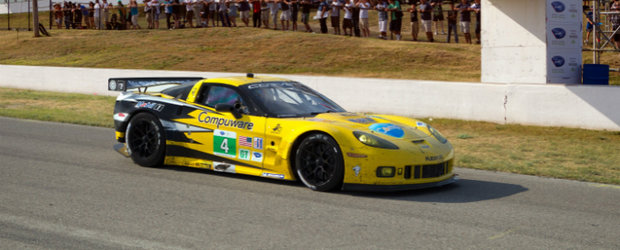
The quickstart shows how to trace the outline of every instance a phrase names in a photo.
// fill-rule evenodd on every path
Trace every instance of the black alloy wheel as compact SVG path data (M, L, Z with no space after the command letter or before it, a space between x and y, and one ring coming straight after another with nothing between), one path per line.
M140 113L131 119L127 128L126 135L127 147L133 161L137 164L146 167L155 167L160 165L163 163L165 147L165 141L163 128L155 116L148 113Z
M317 133L309 136L303 139L296 151L295 164L297 175L302 182L309 188L316 191L330 191L341 185L344 176L343 159L341 151L336 141L328 135Z

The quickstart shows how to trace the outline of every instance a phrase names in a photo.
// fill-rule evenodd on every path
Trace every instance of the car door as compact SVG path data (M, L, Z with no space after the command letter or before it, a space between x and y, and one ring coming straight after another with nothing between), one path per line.
M262 174L264 156L265 142L264 138L265 128L265 117L252 114L250 105L235 87L221 84L210 84L203 85L200 96L196 100L196 104L207 108L207 111L202 111L196 115L196 119L201 126L212 130L212 133L206 133L202 135L203 145L204 150L213 156L212 169L216 171L254 175L258 175ZM230 106L239 105L239 112L241 116L236 118L233 112L221 111L216 111L215 108L219 104L225 104Z

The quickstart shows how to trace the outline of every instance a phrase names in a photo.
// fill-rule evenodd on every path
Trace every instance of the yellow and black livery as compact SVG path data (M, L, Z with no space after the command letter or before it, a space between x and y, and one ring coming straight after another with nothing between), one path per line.
M351 190L404 190L439 186L449 184L457 180L453 172L454 154L452 146L441 134L428 124L411 118L389 115L349 113L326 97L300 83L281 78L248 76L206 79L192 77L164 78L111 78L108 82L110 91L123 91L117 98L114 114L116 138L121 143L114 147L139 165L152 167L164 164L210 169L210 170L288 180L299 180L312 190L325 191L341 188Z

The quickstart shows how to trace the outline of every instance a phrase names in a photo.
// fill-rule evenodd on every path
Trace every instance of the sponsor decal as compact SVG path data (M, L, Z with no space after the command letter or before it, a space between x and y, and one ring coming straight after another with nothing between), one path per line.
M355 123L367 124L374 123L377 122L374 119L370 118L359 118L355 119L349 119L347 120Z
M238 157L239 159L249 161L250 159L250 151L246 149L239 149L239 155Z
M404 130L400 127L396 125L388 123L375 123L369 127L370 130L396 138L402 138L404 135Z
M282 174L278 174L266 173L262 173L262 176L265 177L271 178L284 179L284 175Z
M264 149L263 148L263 138L258 137L254 137L253 148L260 150Z
M213 151L215 155L224 156L234 158L236 157L236 133L229 131L219 130L215 129L213 135Z
M555 28L551 30L553 31L552 32L555 38L557 39L561 39L565 37L566 35L566 31L564 29L560 28Z
M236 173L235 167L236 166L231 164L220 162L213 162L214 167L213 170L219 172Z
M239 145L241 146L248 147L252 147L252 137L240 136L239 137Z
M444 157L441 155L438 155L434 156L426 156L425 159L427 161L436 161L441 159Z
M556 11L554 12L561 13L565 10L565 6L562 2L558 1L555 1L551 3L552 8Z
M146 108L154 110L159 112L162 111L165 106L165 105L153 102L138 101L135 106L135 108Z
M262 162L263 160L263 154L259 152L252 152L251 156L251 160L257 162Z
M356 177L359 176L360 170L361 172L361 168L360 166L356 166L352 168L354 169L353 170Z
M251 122L240 121L236 120L232 120L224 118L216 117L209 116L209 114L205 112L203 112L198 115L198 121L202 123L214 125L218 128L221 126L236 128L243 129L252 130L254 124Z
M565 59L561 56L555 56L551 58L551 59L553 63L556 67L560 67L564 65L565 63Z
M416 124L418 127L426 127L426 124L423 122L418 121Z
M419 146L424 149L428 149L431 147L428 145L422 144L424 145Z

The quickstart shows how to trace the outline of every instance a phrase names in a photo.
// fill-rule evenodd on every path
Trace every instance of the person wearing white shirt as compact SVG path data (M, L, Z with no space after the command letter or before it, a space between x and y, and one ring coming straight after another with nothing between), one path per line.
M100 30L102 25L101 20L102 22L101 17L101 6L98 0L95 1L94 10L94 15L95 28Z
M344 35L352 36L353 32L353 23L352 19L354 4L353 0L347 1L344 6L344 10L343 27ZM349 32L346 32L348 28Z
M193 9L193 4L194 4L193 0L185 0L184 3L186 10L186 21L188 25L189 28L193 28L193 20L194 16Z
M341 0L333 0L331 4L331 13L330 11L331 17L331 24L334 30L334 34L336 35L340 35L341 34L340 29L340 9L341 9L343 5L340 1Z
M358 7L360 8L360 20L359 18L360 24L360 28L362 32L362 36L365 37L369 37L369 28L368 15L368 11L370 8L370 3L366 0L362 0L358 3Z

